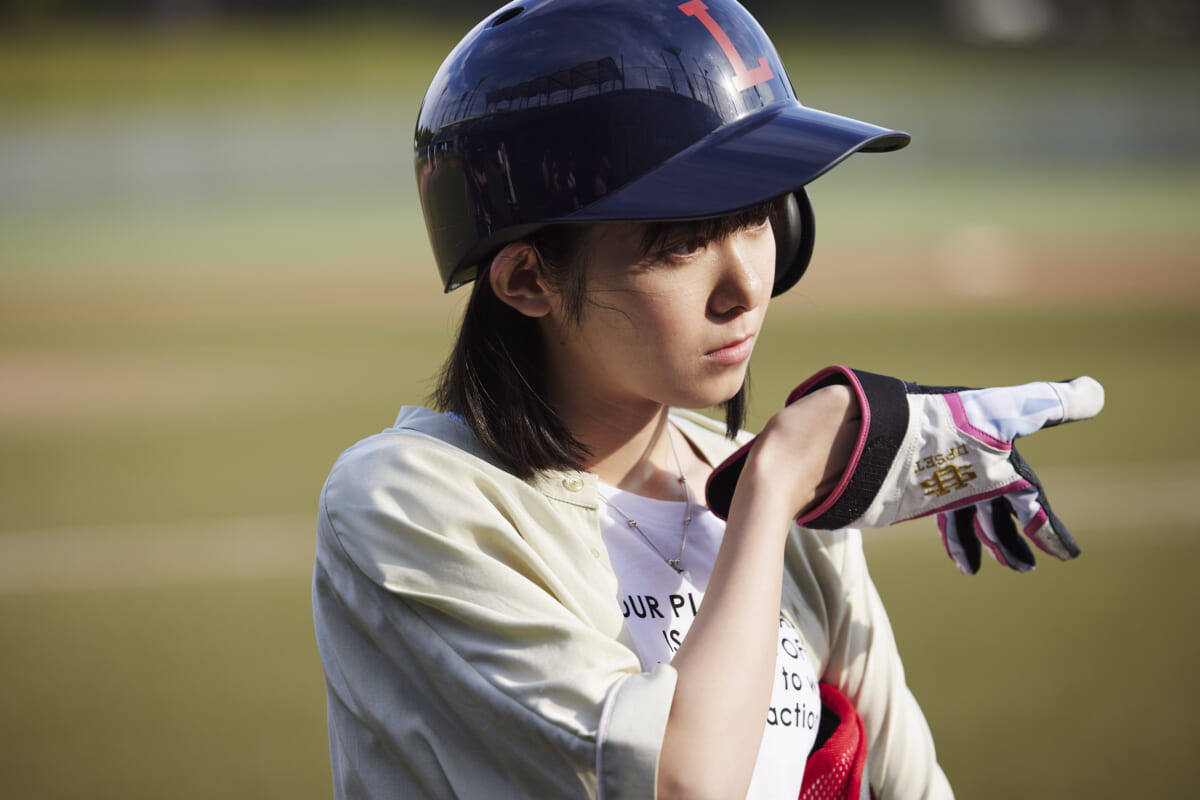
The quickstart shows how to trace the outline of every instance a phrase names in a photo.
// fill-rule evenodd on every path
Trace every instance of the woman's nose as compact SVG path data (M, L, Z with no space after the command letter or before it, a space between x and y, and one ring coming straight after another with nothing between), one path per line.
M774 255L765 244L774 242L770 236L764 237L765 242L753 237L735 233L724 238L717 246L717 274L710 300L710 311L720 318L755 308L768 297L774 270Z

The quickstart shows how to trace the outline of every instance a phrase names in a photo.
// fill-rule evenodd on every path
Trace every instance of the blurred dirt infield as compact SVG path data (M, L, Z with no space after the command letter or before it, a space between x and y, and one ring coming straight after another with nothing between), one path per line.
M21 594L266 580L284 577L303 578L311 574L315 521L312 514L288 516L270 516L149 524L133 524L23 531L0 531L0 595ZM1085 549L1108 540L1122 540L1134 529L1142 543L1161 536L1194 535L1200 520L1200 507L1190 500L1190 491L1200 483L1200 461L1042 470L1041 478L1053 489L1054 504ZM936 541L936 528L929 518L892 526L886 534L887 541ZM1125 502L1130 495L1140 498L1137 506Z
M283 268L225 269L211 273L33 275L25 273L0 279L0 427L41 420L124 417L154 411L220 408L241 394L283 401L295 397L308 378L296 363L261 363L237 348L238 330L257 336L315 321L323 325L378 323L382 336L393 322L427 325L427 346L444 347L466 300L466 289L443 297L432 270L421 258L404 265L342 266L292 271ZM1111 244L1030 243L981 227L952 233L939 241L882 248L841 244L820 249L802 283L774 302L775 313L835 314L840 318L863 312L941 309L993 311L1007 303L1013 307L1172 306L1200 305L1200 238ZM131 353L73 352L58 345L73 340L119 341L125 336L133 346ZM187 331L227 328L228 337L198 352ZM158 330L167 332L159 346L147 349L146 334ZM172 346L188 350L188 358L178 359Z
M819 243L810 268L797 288L772 303L815 302L823 306L924 306L954 299L1016 301L1033 304L1126 302L1179 304L1200 301L1200 233L1190 237L1090 242L1044 242L983 225L960 228L928 241L878 244ZM389 262L347 262L293 269L286 265L223 265L215 271L119 271L0 275L0 308L6 327L21 324L126 323L130 321L254 319L265 325L314 314L336 316L418 314L435 318L462 307L466 289L443 296L429 255L423 253Z
M976 226L949 232L942 239L915 246L895 246L884 249L843 245L826 252L819 249L801 285L775 303L797 301L824 306L901 306L924 307L954 300L989 303L1011 302L1023 305L1066 304L1071 306L1115 303L1176 304L1200 301L1200 237L1167 241L1122 241L1118 243L1042 243L1026 241L999 228Z

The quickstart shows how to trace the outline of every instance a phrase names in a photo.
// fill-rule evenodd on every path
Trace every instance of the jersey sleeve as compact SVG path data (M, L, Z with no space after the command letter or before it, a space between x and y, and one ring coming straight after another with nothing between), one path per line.
M348 451L333 469L322 493L313 588L314 621L326 682L334 780L337 797L434 797L483 798L574 797L653 798L658 755L676 682L670 666L646 673L622 635L623 621L616 603L615 578L585 536L563 535L573 525L595 527L582 509L564 508L485 463L463 458L454 448L405 436L382 436Z
M813 645L822 658L821 680L835 686L851 701L864 723L868 741L867 767L870 784L878 800L948 800L954 794L939 763L930 728L918 703L906 683L903 665L887 613L868 571L859 530L816 532L797 528L788 554L799 591L806 598L821 597L807 630L820 631Z

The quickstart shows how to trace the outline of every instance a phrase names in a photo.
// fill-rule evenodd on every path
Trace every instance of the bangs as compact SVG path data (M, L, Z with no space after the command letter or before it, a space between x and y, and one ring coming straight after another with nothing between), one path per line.
M647 256L678 240L718 241L739 230L759 225L769 218L774 224L782 208L783 198L777 198L746 209L722 216L695 220L651 222L645 226L641 244L642 255Z

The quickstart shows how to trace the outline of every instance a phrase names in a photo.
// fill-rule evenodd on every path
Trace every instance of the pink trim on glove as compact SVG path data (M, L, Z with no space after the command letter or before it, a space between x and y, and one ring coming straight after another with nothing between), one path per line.
M1045 526L1049 525L1049 517L1044 508L1039 507L1037 512L1032 520L1023 529L1026 536L1034 542L1039 548L1048 554L1058 556L1055 553L1042 543L1041 539L1035 535L1038 530Z
M1007 566L1011 566L1010 561L1004 555L1003 550L998 543L991 540L986 534L982 526L978 512L973 519L973 524L974 532L978 540L990 551L997 562Z
M836 375L841 376L852 390L860 411L860 427L850 459L834 489L813 509L797 517L796 522L801 525L808 521L818 518L832 507L843 494L856 470L864 449L870 429L871 415L865 392L855 373L848 367L837 365L822 369L794 389L788 396L786 406L791 404L805 395L815 385L826 381L829 376Z
M712 495L712 485L714 481L728 466L746 458L749 451L757 440L757 435L735 451L711 471L705 484L705 493L706 503ZM713 508L710 504L710 511L721 520L727 521L727 515L717 508ZM729 499L730 506L732 504L732 490Z
M1012 450L1012 443L1003 439L998 438L974 425L968 417L962 400L958 392L944 395L944 396L956 425L960 430L974 437L985 444L1007 452Z

